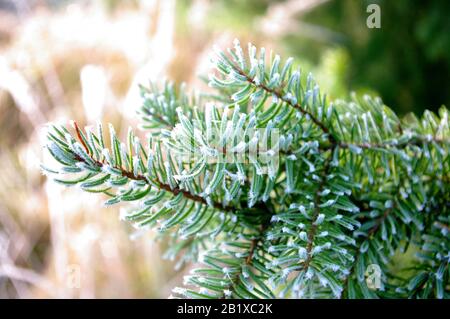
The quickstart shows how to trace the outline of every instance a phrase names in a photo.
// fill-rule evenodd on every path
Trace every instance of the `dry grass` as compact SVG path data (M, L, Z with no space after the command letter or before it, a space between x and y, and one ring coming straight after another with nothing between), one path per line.
M44 142L43 131L47 122L75 119L82 125L93 124L97 119L114 124L119 134L124 135L129 125L136 125L133 109L140 104L135 84L167 77L180 81L187 81L189 86L198 86L197 73L207 71L208 51L212 46L212 39L219 44L231 41L231 31L211 32L203 27L211 2L204 0L193 1L185 14L189 28L179 35L176 31L176 0L153 0L136 2L114 1L120 4L115 10L102 4L112 1L94 2L98 5L85 5L71 4L50 10L43 1L37 1L41 6L27 7L27 1L11 1L18 4L18 14L0 9L0 269L0 298L47 297L53 298L168 297L172 287L180 281L180 274L175 274L172 263L161 260L160 246L152 242L152 232L138 233L127 224L118 220L120 207L103 208L101 198L72 189L65 189L48 181L40 174L39 163L49 160L43 155L41 146Z
M129 89L137 73L155 78L166 72L172 55L160 50L171 52L173 34L167 24L173 23L174 1L151 1L148 6L124 8L118 11L108 12L103 7L70 5L54 12L43 7L22 9L27 10L20 19L12 13L3 12L1 29L2 37L0 64L0 195L0 298L25 297L101 298L108 297L167 297L170 292L167 283L176 279L171 265L161 260L160 247L152 242L150 232L135 236L135 230L118 220L118 208L102 208L101 198L70 189L66 190L46 180L40 173L38 165L41 160L46 161L41 151L43 129L46 122L67 120L72 117L84 124L91 124L98 118L113 123L122 134L134 120L123 116L127 100L131 103L137 99ZM14 32L8 33L7 20L12 25L18 21L20 26ZM159 61L157 70L150 64ZM155 55L166 53L167 59ZM139 70L144 66L145 72Z

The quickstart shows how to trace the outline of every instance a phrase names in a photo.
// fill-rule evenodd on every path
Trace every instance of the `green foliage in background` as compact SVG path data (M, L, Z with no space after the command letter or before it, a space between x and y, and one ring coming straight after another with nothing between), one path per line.
M450 1L412 1L402 0L396 1L380 0L376 1L368 0L362 1L344 0L342 1L328 1L298 19L333 32L334 36L321 38L316 36L312 37L304 33L300 28L294 33L286 35L283 41L291 52L318 63L323 52L328 48L338 47L344 49L349 54L348 76L344 83L353 91L375 90L398 114L413 112L420 115L425 108L437 111L442 104L448 105L450 101L450 91L446 88L450 87L450 20L445 13L450 11ZM381 11L381 29L370 29L366 27L366 20L369 14L366 10L367 6L373 3L379 4Z
M190 97L183 88L167 83L159 90L157 85L142 88L143 104L140 110L141 128L152 134L142 142L130 130L125 143L120 141L110 125L108 140L102 127L81 129L74 122L72 132L63 126L53 125L49 128L47 150L59 164L42 170L57 182L67 186L78 185L82 190L109 195L106 205L125 203L130 210L122 217L139 227L155 229L169 246L166 257L178 261L179 266L189 261L199 263L185 279L185 286L173 289L175 297L213 298L446 298L450 296L449 273L450 248L449 227L450 131L448 110L443 106L437 114L427 111L419 118L411 115L402 120L378 98L353 95L350 100L329 101L311 75L293 67L293 58L284 61L277 55L249 44L245 53L236 39L233 49L224 52L216 49L213 59L215 71L210 77L210 86L217 89L215 95L205 94ZM413 245L417 251L408 269L398 269L391 264L394 255L398 257ZM269 140L276 134L280 137L257 154L279 161L263 162L250 151L263 140ZM379 276L371 283L373 272L379 271ZM257 129L255 135L240 134ZM224 153L230 160L223 162Z
M285 12L286 18L279 21L272 21L276 25L286 23L286 19L292 19L293 27L282 33L274 39L289 55L302 56L301 65L319 65L336 49L340 58L343 54L349 56L345 61L337 60L333 63L348 62L341 65L345 74L335 91L328 92L332 98L349 98L349 92L354 91L362 94L375 92L400 115L413 112L419 115L426 109L437 111L441 105L449 105L450 99L450 69L450 21L446 14L450 9L450 2L438 0L425 1L351 0L330 0L303 12L299 12L291 17L289 11ZM243 36L256 33L263 39L268 36L261 29L260 20L270 13L276 5L282 5L290 1L249 0L251 1L212 1L205 20L206 29L213 31L229 29ZM368 4L379 4L381 11L381 29L368 29L365 21L369 15L366 11ZM189 23L185 20L190 14L186 8L179 17L179 32L189 32ZM191 1L181 1L178 7L187 8ZM323 83L327 89L329 83Z

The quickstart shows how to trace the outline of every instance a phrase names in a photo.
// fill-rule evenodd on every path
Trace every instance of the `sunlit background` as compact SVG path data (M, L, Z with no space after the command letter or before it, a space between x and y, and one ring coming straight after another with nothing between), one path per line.
M65 189L49 181L40 173L39 162L47 160L42 151L44 124L51 121L63 122L73 118L83 125L93 124L99 119L113 123L122 136L130 126L138 124L134 112L140 102L136 84L167 79L187 83L189 88L206 88L197 75L206 74L209 68L209 53L214 43L222 47L230 44L235 37L271 48L285 56L294 56L304 70L313 72L330 99L347 98L351 92L376 94L400 114L411 112L421 114L425 108L435 110L442 104L450 105L450 20L447 15L450 10L450 1L418 1L292 0L282 1L260 0L155 0L129 1L109 0L87 1L52 0L0 0L0 298L34 298L39 297L62 298L167 298L172 287L180 283L184 269L174 272L174 262L162 260L164 247L154 243L150 232L139 232L118 218L120 207L106 208L102 206L103 198L73 189ZM370 29L366 27L367 5L377 3L381 8L381 29Z

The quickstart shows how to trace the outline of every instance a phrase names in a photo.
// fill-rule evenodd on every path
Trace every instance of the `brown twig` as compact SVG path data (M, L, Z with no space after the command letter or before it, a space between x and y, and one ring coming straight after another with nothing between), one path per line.
M89 149L85 143L83 138L82 137L81 132L76 122L77 121L72 121L74 129L75 129L78 139L83 146L86 152L89 156L91 155Z
M258 83L236 64L232 64L233 68L251 84L262 89L271 94L275 95L276 97L300 112L304 115L309 116L313 123L321 129L327 136L328 140L331 144L327 149L332 149L337 146L344 148L358 147L364 149L387 148L394 148L399 145L378 143L357 143L338 141L331 133L328 127L310 112L300 105L298 102L294 103L283 95L283 88L277 90L269 87L263 83ZM412 143L406 142L400 145L407 146L417 144L417 142L423 143L429 141L428 137L420 136L416 136L417 141ZM450 144L449 140L444 138L432 137L430 140L436 143L443 143ZM404 134L400 123L399 122L399 127L400 135Z
M248 256L245 259L244 265L248 266L252 265L254 256L257 248L259 244L264 237L264 235L268 228L270 223L270 219L268 219L266 223L263 224L260 228L260 230L257 236L251 240ZM228 287L229 291L231 289L239 282L240 278L240 273L239 273L231 279L231 283ZM225 294L219 299L225 299L226 295ZM242 265L241 268L242 270Z
M171 186L160 181L156 179L151 181L155 184L161 189L171 193L174 195L182 194L186 198L205 205L208 205L207 201L202 197L198 195L190 193L190 192L185 190L178 187L171 188ZM148 178L140 174L136 175L132 172L126 170L121 167L113 167L121 172L121 175L130 179L135 180L143 181L150 185ZM221 210L228 211L233 211L235 209L229 206L224 206L220 203L216 202L213 202L213 207ZM89 152L88 154L97 167L102 168L105 164L93 158ZM78 138L85 148L87 148L84 144L78 127L75 121L74 126L77 133ZM88 164L84 159L76 154L73 154L77 161L84 162L82 163Z
M302 271L306 272L309 268L310 264L312 260L312 251L314 243L315 236L317 232L317 226L316 222L318 217L320 213L320 206L319 208L320 200L320 194L323 190L326 183L326 180L331 161L332 156L327 158L323 168L321 179L319 186L316 191L314 201L314 211L313 215L311 219L312 223L311 228L307 235L308 244L307 242L306 252L307 256L303 264ZM333 150L330 152L333 153Z
M265 91L274 95L279 99L301 112L304 116L309 116L312 121L327 135L328 139L332 145L336 144L336 141L333 135L331 135L329 129L309 111L305 109L298 103L293 103L289 99L285 98L281 91L274 89L270 88L262 83L258 83L239 67L233 64L233 66L238 73L242 76L250 83L256 87L262 88Z

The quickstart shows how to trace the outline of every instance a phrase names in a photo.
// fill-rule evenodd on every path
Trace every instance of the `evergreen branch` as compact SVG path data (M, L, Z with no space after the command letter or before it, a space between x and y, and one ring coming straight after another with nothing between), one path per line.
M318 217L320 213L320 206L319 208L320 200L320 194L323 190L326 183L327 175L328 175L331 161L331 156L327 158L322 171L321 178L319 185L315 194L314 201L314 213L311 219L311 227L307 235L308 242L307 244L306 251L307 257L305 261L303 262L302 271L307 272L313 257L312 255L312 251L317 231L317 226L316 222ZM333 148L330 153L333 154Z
M163 89L159 89L157 85L151 82L149 87L140 86L140 91L143 102L137 113L140 117L142 122L141 127L145 129L151 128L172 130L175 126L177 122L176 108L181 107L185 113L191 115L194 102L190 102L186 93L185 92L185 83L181 84L177 89L173 82L166 82L162 85Z
M126 170L121 167L112 166L113 168L119 170L122 176L126 177L131 180L142 181L150 186L156 184L158 188L174 195L182 194L186 198L204 205L208 205L207 201L202 197L185 190L181 189L178 187L173 187L158 180L152 180L149 182L148 178L143 175L139 174L136 175L132 172ZM81 132L78 126L74 120L73 124L74 123L78 139L83 145L86 151L90 156L89 151L86 145L83 141L81 137ZM214 208L231 212L235 210L229 206L224 206L220 203L214 202L212 204ZM72 154L78 162L82 162L88 164L86 160L74 153ZM91 157L91 159L95 164L98 168L103 168L104 164Z
M252 265L254 256L258 248L258 246L264 238L267 230L269 226L269 223L265 223L265 224L261 226L259 231L255 238L252 239L250 245L249 249L248 254L243 264L245 266L251 267ZM234 276L231 280L230 284L227 289L228 292L229 290L232 294L234 290L234 287L238 284L240 280L240 276L244 270L244 267L241 267L241 271ZM224 293L221 299L224 299L228 296Z
M331 135L329 130L325 124L317 119L312 113L304 108L298 103L293 103L291 99L286 98L284 94L282 93L284 88L282 87L278 89L270 88L262 82L257 84L256 81L234 63L232 63L233 68L250 83L256 87L262 89L268 93L275 95L276 97L284 102L293 108L299 111L304 115L309 117L313 122L316 125L326 134L333 148L333 146L337 143L333 135Z
M163 124L166 129L170 130L174 128L173 124L171 123L162 116L159 114L155 112L148 111L147 115L151 117L158 119L156 120Z
M331 149L337 146L344 149L381 149L400 148L419 143L424 143L433 142L443 144L449 144L450 140L436 137L430 134L423 136L417 135L399 143L394 138L398 136L392 137L393 142L388 142L373 143L366 141L360 143L350 142L339 140L331 130L332 128L325 124L321 119L326 108L325 101L314 109L308 110L306 106L302 106L299 101L308 99L307 94L303 95L292 89L298 82L299 75L290 76L287 81L283 79L290 73L291 60L289 59L281 72L278 68L280 61L279 55L274 60L269 74L259 70L264 69L264 51L261 51L260 66L256 61L256 49L249 43L249 52L251 68L246 71L247 62L243 55L239 42L235 39L235 51L229 50L231 58L221 52L217 53L218 60L216 64L219 71L229 77L232 81L226 83L212 76L210 84L215 87L223 88L227 85L236 85L240 88L244 88L231 96L239 102L244 101L249 97L252 101L256 95L260 95L244 87L245 83L249 84L255 88L260 89L273 96L273 100L280 100L309 119L324 133L330 144L324 149ZM330 105L328 107L327 121L330 121L330 117L333 112ZM405 131L400 122L397 122L402 137ZM318 99L319 93L314 93L314 98Z
M345 277L342 284L343 290L341 295L341 299L347 296L348 284L349 279L353 275L355 271L355 267L359 259L363 253L361 252L361 248L363 244L367 244L372 238L379 231L381 224L385 222L387 218L394 210L396 206L395 205L387 209L386 209L382 216L377 219L374 226L368 231L367 236L356 248L356 253L354 257L354 261L351 266L348 273Z
M353 149L357 148L370 150L383 149L400 149L405 148L411 146L419 146L423 144L432 142L440 144L450 144L450 140L431 137L428 138L423 136L416 136L408 140L400 143L388 141L381 143L371 143L367 142L359 143L355 143L339 141L337 144L340 147L346 149ZM334 146L330 146L331 149Z
M144 148L130 130L127 144L120 142L110 126L110 148L106 148L100 124L97 135L88 130L83 131L74 123L76 139L64 128L54 127L48 134L48 151L61 166L57 169L42 167L54 180L67 186L78 185L85 191L108 194L111 198L105 204L136 201L138 208L123 217L142 227L157 225L161 237L169 233L170 259L183 252L180 262L200 261L203 268L193 269L193 275L186 278L186 283L196 288L176 288L174 294L194 298L273 298L276 291L277 296L321 298L338 297L448 297L449 261L448 179L450 171L448 110L443 106L437 115L426 111L420 120L412 116L402 121L378 98L352 96L352 100L328 102L311 76L303 79L299 71L292 72L292 58L281 67L279 55L271 59L267 69L264 47L258 53L250 44L247 60L237 40L228 55L218 51L215 65L222 77L210 76L210 85L219 89L216 95L201 95L214 104L188 97L183 89L166 82L161 90L154 85L141 89L144 102L139 111L143 128L152 130L148 148ZM421 233L422 246L413 277L403 280L385 266L404 241L408 244ZM387 291L374 293L364 284L365 266L375 264L385 267Z
M143 181L150 186L156 184L160 189L165 191L174 195L182 194L182 196L188 199L201 204L205 205L209 205L207 201L202 197L196 194L193 194L187 190L181 189L178 187L172 187L168 184L164 183L159 180L155 179L149 182L148 178L143 175L139 174L136 175L132 172L126 170L121 167L113 167L113 168L117 169L121 172L122 176L126 177L132 180ZM234 212L233 207L228 206L224 206L220 203L216 202L212 202L212 206L217 209L230 212ZM98 161L93 158L91 158L98 167L102 168L104 164ZM87 164L85 160L77 155L73 154L78 161L83 162ZM78 132L79 130L78 126L76 126L78 136L80 136Z
M156 178L152 179L142 174L130 171L125 169L121 166L113 165L108 165L100 161L94 157L90 149L87 145L84 135L79 128L76 122L72 121L73 125L75 129L78 141L84 148L86 156L82 156L78 153L75 152L70 149L67 149L68 155L73 157L76 162L82 163L88 166L92 165L96 167L101 171L116 170L119 175L135 181L140 181L151 187L151 186L155 186L159 189L168 192L175 196L180 194L185 198L204 205L213 207L222 211L235 212L234 208L230 206L225 206L217 202L209 202L204 198L187 190L181 188L177 186L167 184Z
M436 216L436 220L432 222L429 228L422 234L420 251L416 254L417 262L414 273L405 281L405 286L398 288L399 292L403 293L409 298L429 298L448 299L450 295L450 288L448 284L450 279L450 241L449 232L450 216L444 207L444 214Z

